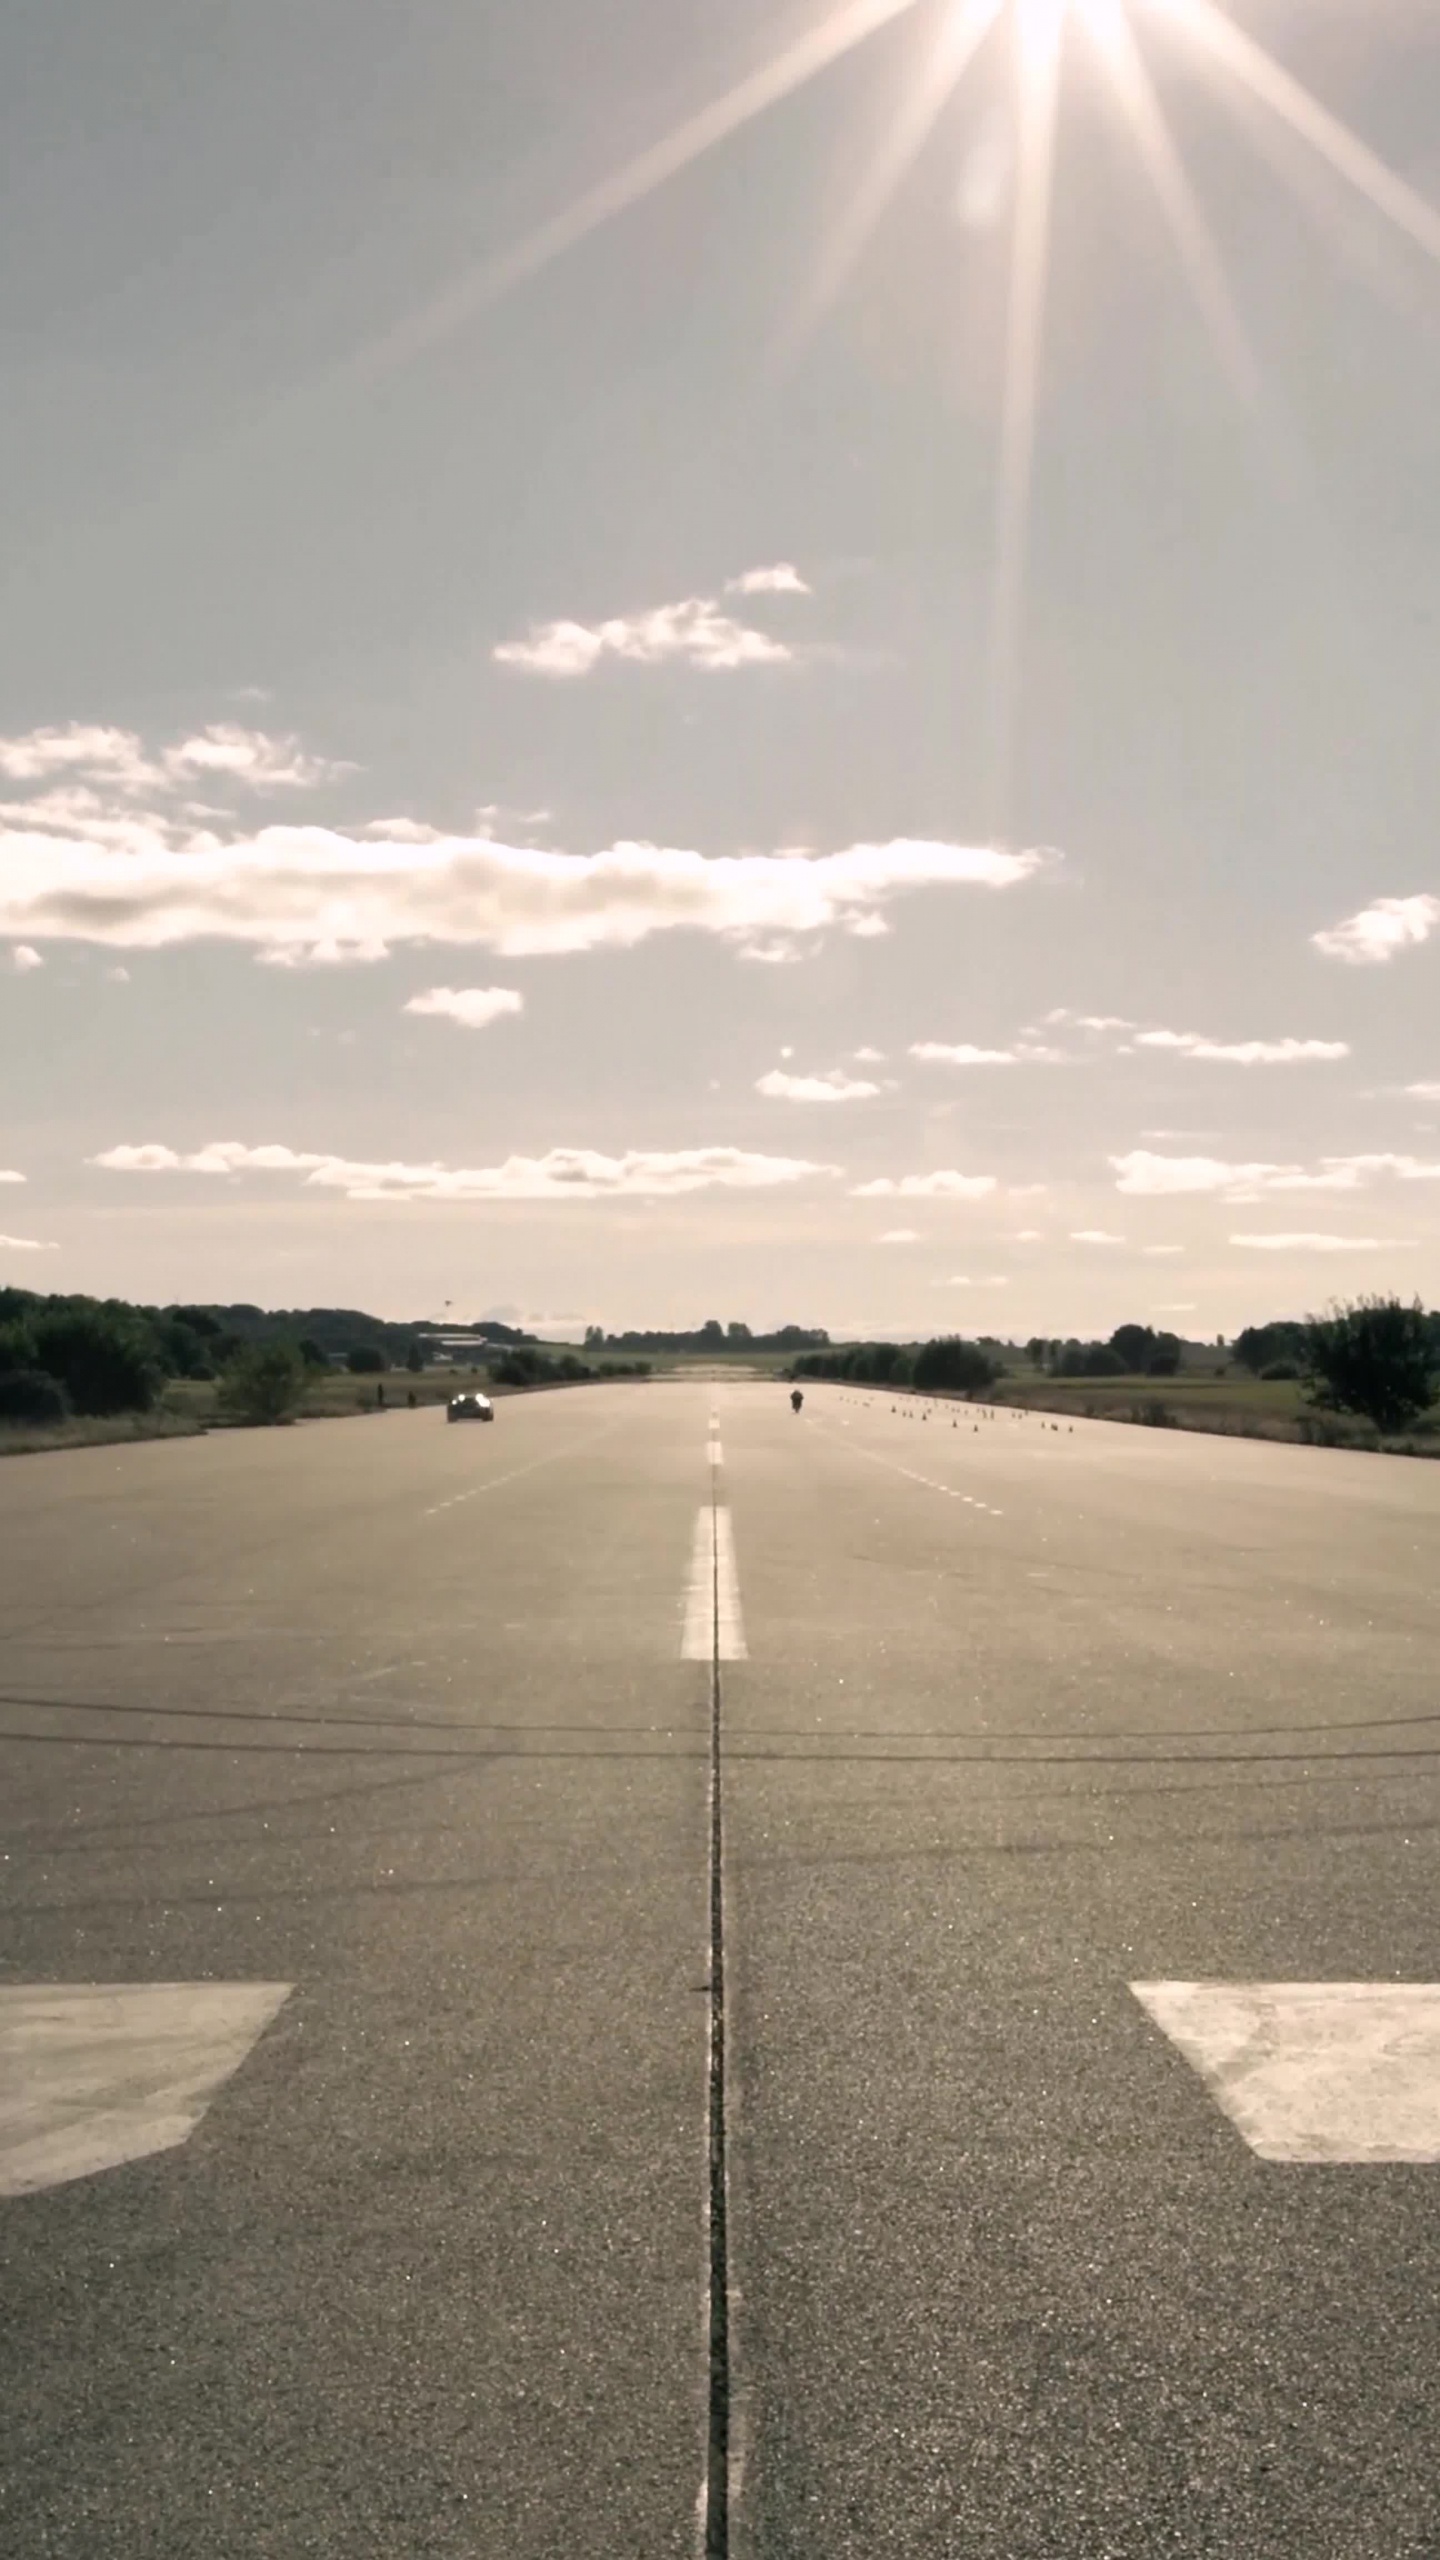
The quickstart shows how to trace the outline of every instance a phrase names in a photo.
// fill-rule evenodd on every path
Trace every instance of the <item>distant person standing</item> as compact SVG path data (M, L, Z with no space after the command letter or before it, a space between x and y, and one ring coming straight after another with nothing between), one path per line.
M802 1391L797 1388L792 1390L790 1400L792 1411L798 1415L802 1408L804 1399Z

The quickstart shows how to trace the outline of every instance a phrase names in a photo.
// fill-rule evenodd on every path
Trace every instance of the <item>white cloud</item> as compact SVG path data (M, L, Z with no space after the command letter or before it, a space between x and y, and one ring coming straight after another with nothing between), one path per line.
M41 954L31 946L23 943L14 946L11 952L11 965L16 974L27 974L43 968L45 964Z
M22 1173L15 1170L0 1170L0 1183L7 1184L23 1184L28 1178Z
M1128 1018L1077 1013L1066 1007L1057 1007L1043 1017L1043 1024L1050 1027L1070 1026L1098 1033L1133 1030L1135 1026Z
M1125 1245L1127 1238L1101 1229L1071 1231L1070 1240L1084 1244L1103 1247L1113 1247Z
M1025 1243L1044 1241L1044 1231L1028 1229L1017 1231L1013 1240Z
M212 724L151 756L136 733L111 727L73 723L63 728L40 729L0 740L0 774L25 785L76 776L115 792L134 794L190 784L202 777L232 779L255 789L312 787L351 768L304 753L297 741L227 723Z
M122 964L118 964L106 970L105 975L107 982L115 984L126 984L130 982L131 972Z
M506 1016L516 1015L524 1009L524 998L518 991L496 987L487 989L436 987L413 996L402 1009L409 1014L446 1018L469 1029L480 1029Z
M1353 965L1383 965L1404 951L1425 943L1440 924L1440 896L1420 894L1402 898L1382 898L1334 927L1315 933L1311 938L1314 946L1327 956Z
M790 645L727 614L715 598L690 598L627 617L614 617L592 627L566 619L537 627L526 639L501 643L492 653L496 661L526 673L564 681L589 675L606 658L648 666L680 662L711 672L727 672L749 667L794 663L798 653Z
M231 779L259 791L289 788L312 788L354 768L306 754L293 737L279 738L232 724L213 724L164 750L162 760L166 772L176 780Z
M180 1174L221 1177L254 1172L303 1175L307 1187L338 1191L353 1200L379 1201L596 1200L621 1197L672 1197L710 1189L765 1190L837 1171L834 1166L719 1147L663 1152L630 1151L618 1158L587 1149L556 1148L539 1158L512 1156L497 1166L456 1170L439 1163L367 1162L277 1145L250 1146L234 1141L215 1141L187 1154L159 1144L119 1145L89 1160L99 1168L117 1173Z
M881 1233L876 1240L881 1246L905 1246L922 1240L920 1232L906 1228L896 1228Z
M1419 1082L1404 1088L1408 1096L1428 1102L1440 1102L1440 1082Z
M52 1240L44 1240L0 1234L0 1249L21 1252L56 1250L59 1246Z
M979 1199L993 1194L998 1187L996 1177L989 1175L966 1175L954 1170L938 1170L928 1173L907 1175L898 1179L877 1178L854 1187L852 1197L940 1198Z
M853 1053L856 1063L880 1063L884 1061L885 1053L873 1047L866 1046L858 1049ZM1434 1092L1440 1098L1440 1087L1436 1087Z
M1134 1046L1168 1050L1201 1060L1250 1065L1277 1065L1345 1059L1351 1054L1348 1043L1288 1037L1279 1039L1226 1042L1165 1030L1136 1033Z
M813 591L792 563L782 562L751 569L726 582L726 592L740 595L773 594L809 595Z
M1387 1176L1404 1181L1440 1181L1440 1164L1406 1154L1381 1152L1322 1158L1319 1171L1296 1165L1264 1162L1234 1163L1205 1157L1173 1158L1138 1150L1109 1159L1118 1176L1117 1189L1137 1196L1175 1196L1185 1194L1218 1194L1230 1200L1254 1199L1268 1193L1355 1191L1371 1180Z
M966 1067L970 1066L1009 1064L1016 1062L1016 1052L1008 1049L991 1049L967 1043L949 1044L931 1041L911 1044L908 1055L920 1061Z
M657 932L685 929L725 936L757 959L788 957L799 937L885 925L880 911L892 898L913 890L1012 886L1034 876L1047 856L904 838L817 855L794 851L720 856L626 841L589 856L501 843L486 835L446 835L406 823L348 831L316 824L268 825L252 832L199 824L163 804L139 810L113 775L103 788L73 783L0 807L0 939L89 941L119 948L162 948L210 937L249 944L270 960L290 964L378 959L398 944L479 945L510 957L632 947Z
M974 1277L967 1275L953 1275L936 1285L948 1287L964 1288L975 1287L998 1287L1010 1285L1008 1275L993 1274Z
M1287 1252L1367 1252L1402 1249L1414 1246L1416 1239L1350 1237L1323 1233L1240 1233L1229 1238L1231 1245L1254 1249Z
M806 1103L832 1103L875 1097L882 1088L871 1080L848 1077L840 1068L816 1076L796 1075L776 1068L756 1080L756 1090L766 1097Z

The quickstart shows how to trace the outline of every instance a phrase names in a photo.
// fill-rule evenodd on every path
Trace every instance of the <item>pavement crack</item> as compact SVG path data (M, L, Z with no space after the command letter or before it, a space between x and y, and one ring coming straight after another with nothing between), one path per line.
M730 2295L728 2247L728 2175L723 1770L722 1757L721 1594L718 1504L712 1487L712 1641L710 1671L709 1925L710 1937L708 2123L708 2433L703 2510L703 2560L728 2560L730 2537Z

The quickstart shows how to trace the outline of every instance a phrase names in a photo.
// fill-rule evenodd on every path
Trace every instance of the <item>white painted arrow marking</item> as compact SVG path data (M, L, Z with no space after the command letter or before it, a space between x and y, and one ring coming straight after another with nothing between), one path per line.
M1282 2163L1440 2163L1440 1985L1416 1983L1132 1983L1136 1997L1211 2088L1220 2105L1259 2157Z
M181 2144L192 2134L217 2090L237 2069L290 1994L287 1983L201 1983L8 1986L0 1989L0 2196L17 2196L97 2173Z

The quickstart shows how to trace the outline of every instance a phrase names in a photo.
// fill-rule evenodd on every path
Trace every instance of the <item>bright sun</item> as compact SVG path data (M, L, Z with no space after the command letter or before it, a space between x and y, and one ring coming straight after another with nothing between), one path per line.
M461 280L376 352L398 356L442 334L627 209L890 25L911 18L926 30L901 106L829 240L806 316L812 320L832 301L938 120L980 55L998 44L1010 46L1014 165L1005 379L1000 432L991 668L992 815L1001 834L1007 825L1037 398L1049 264L1056 138L1064 64L1073 46L1091 55L1114 91L1198 307L1233 381L1251 391L1256 372L1211 232L1189 180L1139 37L1143 28L1221 75L1232 95L1263 107L1424 252L1440 262L1440 215L1235 21L1219 0L947 0L840 0L803 35L512 249Z

